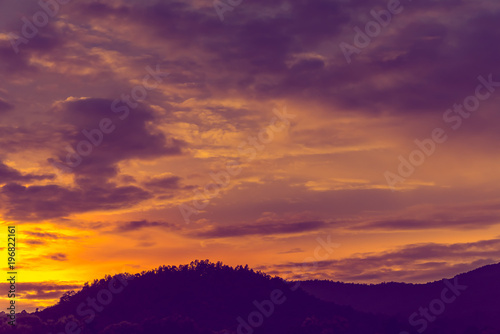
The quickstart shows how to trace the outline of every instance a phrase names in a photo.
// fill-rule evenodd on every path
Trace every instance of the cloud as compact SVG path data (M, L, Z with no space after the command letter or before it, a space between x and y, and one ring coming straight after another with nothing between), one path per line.
M118 223L116 228L111 232L115 233L119 233L132 232L147 228L156 228L169 229L174 228L174 225L169 223L163 222L151 222L144 220L140 221L132 221L124 223Z
M484 229L485 227L495 225L500 223L500 216L494 215L479 215L477 216L459 216L443 218L415 219L406 219L384 220L375 221L347 227L350 229L357 230L415 230L438 229L446 228L448 229L471 230Z
M39 175L31 174L23 174L17 170L13 168L8 166L0 160L0 185L9 182L28 182L40 180L48 180L56 178L54 174Z
M179 184L180 178L175 176L171 176L169 177L153 178L150 180L146 182L144 182L144 186L147 188L154 188L162 190L167 190L178 189L180 188Z
M474 230L483 229L500 223L500 204L497 199L486 201L476 201L458 205L454 204L436 205L437 204L421 205L417 205L406 209L387 217L376 219L372 219L367 221L362 219L357 222L352 221L348 224L344 224L347 229L354 230L386 230L390 231L401 230L427 230L436 229L469 230Z
M92 140L82 132L97 130L102 119L107 118L112 120L116 130L109 134L103 134L101 143L95 146L90 155L81 157L81 164L71 170L75 177L75 187L57 185L31 186L25 187L13 181L44 179L52 176L21 175L5 165L0 165L0 182L3 179L11 181L0 189L0 194L9 205L5 205L8 218L32 220L65 217L71 214L99 210L112 210L134 205L153 196L147 191L135 186L118 186L109 181L119 173L118 164L123 161L134 159L154 159L166 156L180 154L181 142L171 138L167 140L162 132L151 133L151 125L155 118L153 112L144 106L140 106L133 110L126 119L122 120L111 109L112 100L85 98L56 103L53 112L58 115L60 124L70 128L60 133L62 137L61 150L66 142L77 151L79 142ZM157 180L156 187L166 186L169 181L172 186L176 183L175 179L169 180ZM59 154L62 163L73 161L69 152ZM94 140L100 140L99 136L95 135ZM58 203L57 208L51 203Z
M158 194L160 199L165 199L175 197L173 196L178 195L183 191L190 190L197 187L192 185L182 185L182 178L177 176L160 176L158 177L151 177L146 181L142 183L143 188L153 193Z
M155 119L154 113L144 106L138 106L132 110L123 103L116 105L122 108L128 108L128 112L122 111L118 114L112 112L112 100L93 98L83 98L60 103L55 107L63 123L69 125L73 130L65 135L65 139L77 153L80 142L85 141L90 142L89 135L83 134L100 128L101 119L109 119L112 123L111 127L115 129L111 133L99 135L94 131L93 139L95 144L88 156L81 156L81 162L71 170L76 175L76 182L83 186L90 184L106 182L108 178L116 176L118 172L117 164L122 161L133 159L153 159L165 156L181 154L182 143L172 138L168 140L162 132L157 131L153 134L150 130ZM60 155L60 160L72 167L73 163L77 158L65 152ZM124 114L129 116L123 118Z
M291 262L274 266L274 269L291 274L297 279L306 274L313 278L318 278L336 280L347 282L373 282L390 281L425 282L438 278L451 277L459 273L471 270L483 265L500 262L500 239L490 239L475 242L450 244L434 243L410 244L396 249L375 253L364 253L341 259L319 261L314 264L308 263Z
M73 239L78 238L73 236L69 236L59 233L47 232L27 231L23 231L24 234L42 239L50 240L69 239Z
M19 295L23 297L23 299L52 299L59 298L65 292L72 290L80 289L82 286L79 284L75 284L72 282L54 282L48 281L46 282L20 282L16 283L17 287L16 293L19 292ZM7 292L9 283L0 283L0 288Z
M14 106L8 103L2 99L0 97L0 113L12 110L14 107Z
M0 70L6 77L13 78L21 74L34 74L39 73L40 68L29 60L32 57L42 58L59 47L63 46L66 41L61 31L55 27L52 21L47 25L34 38L31 38L27 44L21 43L18 47L20 53L16 53L12 47L10 39L6 39L0 40ZM22 37L21 28L21 24L16 30L10 32Z
M23 243L33 246L38 245L43 245L47 243L46 241L42 240L29 239L25 239L24 241L23 239Z
M67 261L67 255L63 253L53 253L46 256L45 257L52 260L57 261Z
M66 240L79 239L75 236L70 236L59 233L47 232L39 232L35 228L35 231L23 231L23 234L29 237L37 238L35 239L25 239L24 237L22 243L33 246L44 245L50 242L54 242L58 240Z
M355 66L348 66L339 47L340 42L353 43L355 26L364 26L374 5L368 1L345 2L320 0L313 2L286 2L271 3L262 1L242 4L237 11L226 13L223 25L211 6L205 7L174 1L164 1L148 5L125 5L117 6L93 3L79 5L80 19L91 19L95 25L133 25L139 35L144 36L150 41L164 41L171 46L211 56L208 61L196 57L194 52L190 52L191 68L198 67L198 73L212 73L216 78L207 89L201 75L197 75L197 93L209 91L212 97L225 95L228 89L236 87L237 91L267 99L288 98L292 100L312 99L351 110L379 114L383 112L398 114L442 112L459 98L468 95L474 87L477 75L500 72L496 60L500 55L498 44L500 5L489 3L487 11L479 2L474 4L468 1L449 1L405 4L403 13L399 14L404 20L394 20L359 56L354 55ZM186 82L186 76L179 75L180 80ZM400 76L403 68L408 75ZM446 14L449 20L439 19ZM316 17L305 21L304 17Z
M280 252L277 254L287 254L296 253L300 253L304 252L304 250L300 248L294 248L292 249L291 249L287 251Z
M203 231L192 232L190 235L198 238L218 238L239 237L251 235L262 235L289 234L306 232L318 230L327 226L327 223L320 221L312 221L308 222L283 223L261 224L242 224L235 226L219 226Z
M137 187L131 186L118 186L111 184L88 186L83 189L66 188L57 185L35 186L24 186L14 183L10 183L0 188L0 195L4 200L3 206L6 210L5 216L11 219L18 220L35 220L66 217L74 213L79 213L100 210L113 210L125 207L130 207L152 197L149 193Z
M198 175L207 176L220 161L233 158L240 138L261 127L270 110L263 107L285 100L303 119L278 136L246 170L232 181L199 217L214 224L191 230L180 228L175 232L193 238L231 238L306 233L333 228L347 229L349 233L420 230L436 234L436 229L467 231L497 225L498 212L475 209L431 210L426 214L407 214L405 208L425 203L458 203L498 196L498 192L475 186L460 189L454 185L465 180L473 184L487 170L495 177L493 143L498 142L498 113L483 109L468 120L459 149L453 153L453 139L414 176L432 185L398 193L382 189L385 160L397 163L398 150L413 133L423 136L441 120L442 112L474 91L478 76L491 74L500 81L500 7L499 2L446 0L404 3L404 11L348 65L338 43L354 41L354 26L364 27L372 9L382 9L371 1L244 1L235 11L227 12L221 24L211 2L161 1L114 1L105 3L89 0L63 8L66 14L48 25L16 55L7 39L0 43L0 72L5 80L1 101L0 156L7 161L48 165L40 156L67 163L67 147L77 148L80 141L89 140L81 131L97 129L102 118L110 118L116 127L69 174L56 179L44 172L21 172L0 162L0 203L4 218L21 221L68 218L74 214L103 211L112 216L115 210L134 211L132 221L105 223L125 219L109 216L102 225L112 233L146 233L173 230L175 226L162 222L156 207L180 217L177 209L168 205L184 191L194 187L183 185ZM462 261L456 256L447 268L440 257L405 262L409 253L394 263L390 258L371 254L332 264L347 279L371 279L396 277L424 279L441 268L451 271L496 258L496 253L484 253ZM114 100L130 93L130 88L143 78L145 65L156 65L172 74L123 120L110 108ZM315 212L315 217L258 221L263 212L275 212L280 217L306 211ZM38 231L27 236L26 245L36 245L48 240L60 240L65 237ZM426 245L422 251L447 252L441 247ZM479 159L463 159L471 152L485 154ZM302 249L283 245L284 254ZM494 187L495 179L484 175L489 187ZM139 206L150 199L155 209ZM76 229L80 223L67 219ZM336 274L325 267L323 273ZM431 165L440 159L444 165Z

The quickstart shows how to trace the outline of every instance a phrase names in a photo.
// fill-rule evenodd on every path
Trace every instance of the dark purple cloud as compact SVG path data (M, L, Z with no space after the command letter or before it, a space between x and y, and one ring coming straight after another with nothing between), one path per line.
M154 114L144 106L137 104L135 108L129 107L123 102L118 101L112 108L113 100L101 99L84 99L63 103L58 113L62 122L71 126L74 131L67 133L65 139L76 153L82 141L90 142L94 141L90 154L86 155L77 154L81 160L79 164L74 163L78 159L68 151L60 155L60 161L73 168L72 172L76 175L76 181L80 186L85 187L90 184L106 182L108 178L116 176L118 172L117 164L123 160L134 159L152 159L170 155L177 155L181 153L181 142L171 138L167 139L164 134L159 132L151 133L149 129L150 125L155 119ZM109 119L109 128L115 129L110 133L103 133L97 134L103 119Z
M294 262L273 266L278 270L294 269L286 272L299 278L310 270L319 273L316 277L349 282L354 281L388 281L388 280L413 282L420 281L425 282L438 277L451 277L459 273L472 270L478 267L500 261L500 239L491 239L474 242L449 244L427 243L407 245L393 250L376 253L367 253L341 259L336 259L307 263Z
M484 229L486 227L498 224L500 224L500 216L498 215L479 214L476 216L460 216L458 215L440 218L436 217L431 217L424 219L406 219L380 220L371 222L363 223L348 227L349 229L358 230L416 230L439 229L446 228L464 230Z
M168 223L164 222L152 222L143 220L141 221L133 221L122 223L118 223L115 229L110 233L119 233L132 232L140 230L147 228L155 228L170 229L175 228L173 224Z
M190 86L190 97L206 98L225 95L228 89L238 87L236 94L247 94L261 98L286 98L295 99L312 98L345 108L377 113L439 112L472 90L477 76L500 72L500 68L496 60L500 55L498 24L499 10L493 6L487 9L473 3L462 1L423 1L403 4L404 9L382 33L348 66L338 45L341 41L353 43L355 25L362 27L371 18L370 9L381 10L385 3L319 0L314 2L299 1L270 3L263 1L246 2L227 14L222 23L212 6L197 8L188 3L177 1L162 1L139 4L126 3L119 5L89 1L68 7L71 17L76 21L104 24L111 22L135 26L141 35L159 43L166 41L174 47L197 51L201 54L210 54L203 60L197 59L196 52L190 52L193 56L169 59L165 65L172 69L171 84ZM60 43L74 39L72 30L59 30L50 24L43 32ZM42 51L51 45L42 35L29 43L26 53ZM394 80L392 85L376 85L376 79L383 75ZM15 54L6 45L6 62L24 61L22 57L7 59ZM447 15L450 20L440 20L440 15ZM407 75L403 77L399 75L403 69ZM183 97L171 96L178 101Z
M23 231L23 233L32 237L36 237L42 239L54 240L65 239L74 239L77 238L73 236L69 236L59 233L46 232L28 231Z
M0 98L0 113L8 111L13 109L15 107L12 105Z
M0 160L0 184L4 184L8 182L28 182L40 180L48 180L56 178L54 174L39 175L31 174L23 174L17 170L6 165Z
M29 239L23 239L22 243L32 246L37 246L44 245L50 243L56 242L58 240L73 240L79 238L75 236L70 236L59 233L47 232L40 232L36 230L34 231L23 231L24 234L31 238ZM35 237L37 239L31 239Z
M148 188L152 188L156 189L165 190L179 189L180 187L180 182L181 178L174 176L169 177L155 178L154 178L144 183L144 186Z
M62 253L53 253L46 256L45 257L52 260L57 261L67 261L68 259L66 254Z
M92 152L86 156L80 156L82 162L72 169L76 183L74 187L65 187L58 185L33 185L26 187L18 183L53 178L53 175L23 175L3 164L0 165L0 181L9 182L1 189L0 193L5 202L6 215L13 219L26 219L30 220L65 217L73 213L86 212L96 210L111 210L134 205L152 196L149 192L135 186L118 186L109 180L119 174L117 165L122 161L132 159L151 159L180 154L182 143L174 139L167 139L163 133L150 131L151 125L155 118L154 114L144 106L138 106L130 109L128 116L122 120L111 108L113 101L104 99L84 99L61 104L55 112L60 118L60 123L71 128L60 133L64 142L60 142L61 149L66 145L72 146L77 152L79 143L86 141L88 147L92 140L99 145L92 145ZM178 178L151 180L149 186L155 189L169 187L174 191L178 185ZM99 129L102 119L109 119L116 129L110 133L97 135L94 130ZM63 164L73 160L67 160L71 150L60 155L60 159ZM84 131L93 132L95 137L85 136Z
M313 231L319 230L327 226L327 223L319 221L311 221L309 222L299 222L287 223L283 222L279 223L253 224L240 224L236 226L218 226L205 231L197 231L192 233L191 235L198 238L216 238L241 237L251 235L264 235L285 234L289 234Z
M73 213L79 213L97 210L112 210L135 205L151 197L149 193L140 188L132 186L118 186L111 184L88 186L83 189L73 188L65 188L57 185L35 186L25 186L15 183L9 183L1 188L0 195L4 200L3 205L6 211L6 217L17 220L35 220L66 217Z
M49 24L42 29L32 38L28 38L26 43L17 44L18 53L15 52L16 47L12 46L10 39L0 41L0 72L9 77L14 78L19 75L26 75L39 73L41 68L30 61L30 57L43 57L50 53L54 53L54 50L63 46L68 39L63 36L63 32L54 26L54 22L50 20ZM23 38L21 29L24 24L20 19L19 26L6 33L11 33L15 36Z
M372 9L380 10L385 4L366 1L347 2L322 0L313 2L300 1L271 3L262 1L241 4L235 11L226 13L224 23L220 22L213 8L194 8L186 3L174 1L159 2L148 6L130 5L114 6L97 3L81 5L82 15L98 20L126 20L146 31L159 40L163 39L180 47L192 47L214 55L209 64L193 63L190 67L201 67L206 71L217 70L217 77L210 80L210 94L216 95L237 86L239 91L266 98L313 98L346 108L379 113L386 110L395 113L424 112L440 112L473 90L477 75L500 74L497 60L500 55L499 32L499 9L482 9L480 4L461 1L427 1L405 3L403 12L393 19L393 23L377 37L373 38L374 42L348 65L338 45L341 41L353 43L355 25L361 27L372 18L369 14ZM376 77L394 77L393 85L376 85ZM289 65L296 55L321 54L322 59L305 57ZM443 22L438 14L451 18ZM197 75L196 83L206 82ZM399 74L404 70L406 74L403 79ZM324 45L332 46L327 52ZM274 80L261 80L270 77Z
M30 239L26 239L22 241L24 242L23 243L31 246L44 245L48 242L47 241L41 240Z

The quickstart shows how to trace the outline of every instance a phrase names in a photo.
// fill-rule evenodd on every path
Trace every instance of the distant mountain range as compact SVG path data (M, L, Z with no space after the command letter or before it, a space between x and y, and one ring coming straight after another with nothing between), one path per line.
M426 327L423 321L427 322L427 328L421 332L435 328L440 328L440 333L452 330L456 333L500 333L500 264L492 264L469 272L458 275L451 279L446 279L425 284L386 283L373 285L359 284L352 284L328 281L307 281L301 282L301 288L313 296L325 301L333 302L339 305L348 305L359 311L408 319L409 328L413 328L413 332L419 333L419 329ZM429 316L425 317L425 310L420 311L420 307L429 309ZM411 320L419 325L409 325L411 315L416 313Z
M349 284L327 281L288 282L242 266L234 268L205 260L179 266L165 266L135 275L124 274L97 280L84 286L81 291L67 293L61 297L59 303L40 312L28 314L18 314L16 331L7 325L5 317L0 325L0 333L73 334L166 334L272 334L399 334L403 333L456 334L500 334L500 299L500 264L487 266L445 281L440 281L421 285L397 283L370 285ZM429 309L422 315L418 312L420 307ZM416 317L408 319L416 311Z

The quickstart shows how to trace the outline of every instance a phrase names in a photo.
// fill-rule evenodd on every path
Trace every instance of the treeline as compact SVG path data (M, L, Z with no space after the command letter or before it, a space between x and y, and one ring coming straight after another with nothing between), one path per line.
M187 265L173 266L164 266L137 274L107 275L102 279L86 283L79 292L72 291L63 295L57 304L37 313L18 315L16 330L12 330L3 320L0 326L0 333L53 334L67 333L74 334L234 334L359 334L398 334L407 327L407 319L365 313L316 298L302 290L297 285L252 269L247 266L230 267L220 262L214 263L207 260L200 261L196 260ZM434 334L430 328L427 334Z

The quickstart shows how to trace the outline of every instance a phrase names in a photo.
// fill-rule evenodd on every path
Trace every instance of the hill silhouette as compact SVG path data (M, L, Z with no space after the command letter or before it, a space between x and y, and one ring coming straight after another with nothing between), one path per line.
M445 303L445 309L428 327L440 332L451 331L458 333L500 333L500 263L485 266L456 276L452 278L423 284L390 283L374 284L353 284L329 281L311 280L301 282L301 288L319 299L336 303L340 305L348 305L359 311L398 317L407 319L415 312L419 313L420 306L428 308L433 299L440 299L444 289L449 289L445 294L445 298L454 299L452 303ZM449 284L453 285L458 284L461 288L455 300L452 292L450 292Z
M338 283L321 281L290 282L255 271L245 266L230 267L219 262L201 261L197 260L188 265L174 266L164 266L135 275L125 274L110 276L85 284L80 291L65 293L57 304L40 312L28 314L18 314L17 327L14 331L3 318L0 333L21 333L130 334L170 333L177 334L250 334L254 333L327 334L341 333L348 334L398 334L406 330L410 333L418 333L409 329L408 316L398 310L390 310L404 304L409 310L420 301L422 306L430 303L422 295L418 301L409 300L424 291L417 285L393 284L366 286L342 285ZM500 333L492 330L485 332L487 316L474 318L474 305L458 309L459 301L468 302L491 297L481 293L478 298L467 297L465 291L456 300L456 310L449 309L437 320L426 328L426 333L462 333L473 334ZM498 281L497 266L472 272L464 282L470 285L466 291L474 291L473 284L493 287L480 280ZM484 322L477 328L457 328L456 324L443 322L453 318L448 314L459 315ZM429 297L440 288L433 288L434 281L425 292ZM341 296L336 302L331 302L333 290ZM394 294L399 294L400 304L394 303ZM388 295L379 297L382 288ZM414 287L421 289L416 293L412 291Z

